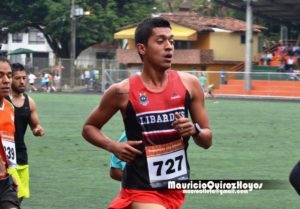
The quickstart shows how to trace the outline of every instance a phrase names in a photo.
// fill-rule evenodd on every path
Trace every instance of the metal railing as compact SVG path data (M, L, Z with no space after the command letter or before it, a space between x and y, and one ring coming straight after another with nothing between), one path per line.
M249 91L244 90L244 79L245 73L240 71L198 71L194 70L192 71L185 71L199 77L201 72L204 73L207 79L207 85L214 84L216 95L234 94L246 94L272 96L272 95L283 96L292 96L300 97L300 71L288 72L255 72L250 73L252 89ZM80 59L82 60L77 60L75 68L75 87L81 89L84 91L103 92L112 84L127 78L132 75L136 74L138 70L132 70L120 69L121 66L114 60L100 59ZM51 73L53 76L57 74L60 75L56 85L57 90L65 90L70 88L70 59L60 59L55 62L57 64L48 64L50 63L54 63L41 58L41 60L35 60L34 65L25 65L28 72L33 72L38 78L36 81L36 86L39 87L41 78L44 73Z

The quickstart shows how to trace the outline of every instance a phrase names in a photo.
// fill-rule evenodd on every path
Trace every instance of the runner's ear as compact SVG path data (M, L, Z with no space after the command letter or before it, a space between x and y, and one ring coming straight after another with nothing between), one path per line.
M139 54L144 55L145 53L145 48L144 44L138 43L137 45L137 49Z

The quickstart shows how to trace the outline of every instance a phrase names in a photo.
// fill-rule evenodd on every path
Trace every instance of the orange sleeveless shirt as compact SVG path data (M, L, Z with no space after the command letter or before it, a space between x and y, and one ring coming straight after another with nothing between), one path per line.
M14 141L13 137L15 132L14 119L14 109L11 103L5 99L4 98L2 107L0 107L0 158L1 156L0 163L0 179L5 178L8 174L7 175L8 162L6 154L3 145L2 141L4 136L10 138ZM5 171L4 169L5 166Z

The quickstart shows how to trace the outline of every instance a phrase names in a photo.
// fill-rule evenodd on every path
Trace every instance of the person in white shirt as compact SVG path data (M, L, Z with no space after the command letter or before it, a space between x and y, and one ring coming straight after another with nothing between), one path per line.
M48 73L44 73L43 78L45 82L46 87L46 91L48 92L49 86L49 74Z
M56 75L55 73L54 80L54 84L55 92L56 90L59 91L61 87L60 82L61 79L58 73Z
M35 91L37 91L37 89L34 85L35 81L37 78L33 73L30 73L28 76L28 78L30 86L30 92Z
M287 58L287 68L289 72L293 71L294 65L294 61L293 56L292 58L291 56Z

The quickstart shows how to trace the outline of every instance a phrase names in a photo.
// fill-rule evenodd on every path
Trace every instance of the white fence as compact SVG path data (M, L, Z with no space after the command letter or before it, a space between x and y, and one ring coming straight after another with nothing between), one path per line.
M202 72L207 79L206 85L208 86L214 84L215 88L214 91L216 95L245 95L268 96L291 97L300 97L300 72L284 72L286 73L278 72L252 72L250 75L252 87L251 91L247 91L244 86L244 82L245 72L235 72L203 71L185 71L196 76L200 79L200 75ZM101 90L102 92L106 89L112 84L120 81L132 75L136 74L137 71L117 70L110 70L106 69L102 71L101 82Z

